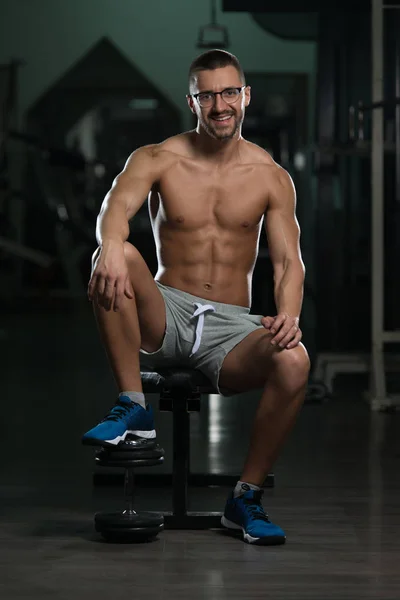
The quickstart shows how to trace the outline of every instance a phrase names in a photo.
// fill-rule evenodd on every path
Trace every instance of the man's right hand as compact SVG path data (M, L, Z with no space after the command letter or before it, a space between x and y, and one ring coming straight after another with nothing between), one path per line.
M94 257L91 276L88 287L88 297L90 301L95 301L107 311L113 310L118 312L121 308L124 297L131 299L134 297L132 286L129 278L129 274L125 256L123 243L118 241L108 241L99 247Z

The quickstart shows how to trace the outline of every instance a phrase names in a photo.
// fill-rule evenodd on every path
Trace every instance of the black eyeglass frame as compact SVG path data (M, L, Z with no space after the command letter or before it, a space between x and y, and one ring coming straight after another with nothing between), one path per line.
M239 97L241 93L247 86L248 85L244 85L240 87L231 86L219 92L205 91L194 94L189 94L187 95L188 99L190 97L195 99L199 104L201 106L200 102L198 99L199 96L203 94L211 94L213 97L213 101L210 105L210 106L214 104L215 102L215 98L217 95L221 95L221 98L223 93L229 90L237 90L238 92L237 98L231 103L227 102L227 104L234 104L237 100ZM226 102L225 98L224 101Z

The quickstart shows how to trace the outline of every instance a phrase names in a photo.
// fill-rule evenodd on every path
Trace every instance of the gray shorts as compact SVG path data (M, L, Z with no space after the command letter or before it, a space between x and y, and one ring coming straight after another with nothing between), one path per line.
M161 348L155 352L149 353L140 349L140 366L155 371L160 368L179 367L196 369L202 372L221 395L227 396L235 394L234 390L220 389L218 384L220 370L225 357L231 350L249 334L257 329L262 328L261 322L262 316L249 314L251 309L240 306L208 301L183 291L162 284L155 281L165 301L166 313L166 331Z

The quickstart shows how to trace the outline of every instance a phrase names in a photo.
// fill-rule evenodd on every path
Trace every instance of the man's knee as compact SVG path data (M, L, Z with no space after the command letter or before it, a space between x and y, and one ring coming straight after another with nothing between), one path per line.
M297 347L276 352L273 356L272 376L277 376L282 384L286 387L290 388L293 392L302 390L307 385L310 368L310 362L308 354L303 344L299 344Z
M123 247L124 255L129 272L131 283L133 285L135 280L144 276L144 271L147 270L147 266L142 256L138 250L135 246L128 242L124 242ZM94 268L97 260L101 252L101 247L98 247L95 251L92 256L92 271Z
M143 259L140 253L134 245L133 245L129 242L124 242L124 255L127 261L128 264L133 263Z

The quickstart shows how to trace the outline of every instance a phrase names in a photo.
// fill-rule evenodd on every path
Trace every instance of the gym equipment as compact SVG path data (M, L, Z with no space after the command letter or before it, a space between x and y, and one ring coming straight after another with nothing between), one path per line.
M400 331L386 331L384 321L384 186L384 116L382 99L384 95L383 77L384 71L384 33L383 20L385 8L383 0L372 0L372 18L371 22L372 36L372 150L371 157L372 173L372 213L371 217L372 237L372 270L371 275L372 325L371 354L372 362L371 385L371 409L376 410L383 410L387 408L400 407L400 398L391 398L387 397L384 361L384 343L400 343ZM399 168L400 148L400 140L398 130L400 123L400 114L396 105L396 124L397 128L396 141L396 167ZM400 80L399 57L397 57L396 80L396 92L399 93ZM399 173L397 173L397 183L399 184ZM400 194L399 188L396 193Z
M95 514L95 528L97 532L101 533L106 541L144 541L156 536L164 529L164 520L162 514L147 512L136 512L133 507L134 491L134 473L136 468L154 466L162 464L164 460L164 450L153 440L127 438L115 448L103 448L96 452L96 465L110 467L123 467L125 471L124 495L125 499L125 510L117 512L103 512Z
M200 529L221 528L221 512L196 512L188 511L188 485L211 486L226 486L233 487L239 478L238 474L227 475L213 474L190 474L190 425L189 412L200 411L200 400L201 394L216 394L217 392L206 377L200 371L188 369L173 368L156 371L141 371L143 390L144 394L160 394L159 406L161 411L171 411L173 415L173 470L172 477L161 474L137 476L136 482L145 485L172 485L173 493L173 511L164 513L164 526L168 529ZM264 487L274 487L274 474L270 473L264 483ZM106 483L106 478L95 474L93 483Z
M220 521L222 513L216 512L196 512L188 511L188 484L190 484L190 423L189 412L200 411L200 404L201 394L213 394L217 393L208 379L200 371L188 369L177 369L141 372L143 390L144 394L155 393L160 394L159 406L161 411L171 411L173 415L173 475L172 479L173 495L173 512L164 514L165 527L171 529L205 529L222 527ZM234 487L238 479L238 475L204 474L197 479L204 486L219 485ZM269 474L265 483L268 487L274 486L274 474Z
M31 247L25 243L25 199L21 191L22 187L22 176L25 154L18 143L11 134L12 128L18 122L18 69L24 63L13 59L9 64L0 65L0 223L1 227L0 244L0 256L2 267L0 274L3 282L0 295L10 297L20 292L22 288L22 261L28 261L44 269L49 269L54 262L54 258L44 252Z
M216 18L216 0L211 0L211 22L207 25L201 27L199 31L197 45L198 48L207 49L212 49L216 48L225 49L229 47L230 43L228 29L224 26L218 24Z
M350 104L348 112L348 139L343 142L338 141L330 130L326 142L320 138L320 147L325 155L324 168L331 167L337 171L337 161L341 156L370 158L370 171L366 174L371 176L371 213L370 217L371 261L367 267L370 271L371 335L369 342L370 354L358 353L341 353L323 352L318 358L318 362L325 365L328 373L370 371L370 384L367 396L372 410L391 410L400 408L400 395L387 393L386 373L397 369L398 355L393 352L385 352L385 345L400 343L400 331L396 325L387 326L390 319L388 304L392 303L392 312L397 310L399 288L389 291L385 267L391 256L385 256L386 237L389 230L385 217L385 199L389 194L388 173L394 177L389 186L394 190L390 213L392 238L391 251L396 258L390 268L396 270L399 248L397 231L400 215L400 49L395 26L399 22L399 2L385 3L381 0L372 0L370 26L372 49L371 100ZM321 194L321 203L333 188L329 184L325 194ZM325 302L320 302L327 314L333 314ZM391 28L384 18L387 11L391 11L390 20ZM385 159L391 166L391 170L384 169ZM324 256L324 264L331 263L330 257ZM322 73L333 72L325 65ZM324 382L330 387L331 374ZM332 96L329 106L335 106L335 100ZM326 228L321 225L320 229L326 237ZM334 127L332 114L330 120L332 131ZM332 280L337 280L338 276L330 274ZM322 116L326 126L326 111ZM336 327L339 336L343 328ZM337 302L335 294L329 295ZM390 137L390 126L394 131ZM388 115L393 119L391 124ZM321 178L327 176L323 172Z

